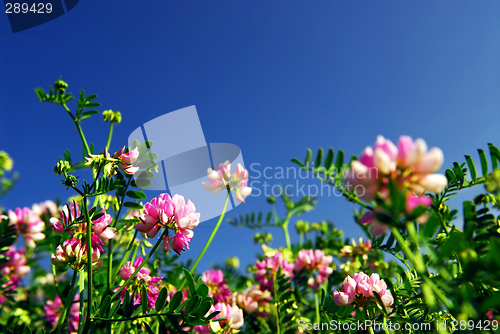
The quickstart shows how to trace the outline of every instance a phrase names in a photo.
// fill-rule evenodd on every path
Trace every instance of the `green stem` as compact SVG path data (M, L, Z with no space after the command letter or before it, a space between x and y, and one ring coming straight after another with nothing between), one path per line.
M74 297L72 291L73 293L74 285L76 280L76 276L77 276L75 271L73 271L73 275L71 283L70 282L70 287L64 308L63 313L59 321L57 332L57 334L60 334L64 325L66 321L66 317L69 309L70 309L72 304L72 299L70 298Z
M229 200L230 193L228 192L222 212L222 213L213 231L200 254L190 270L191 274L193 274L196 267L202 258L212 241L224 217Z
M138 234L138 230L135 230L135 231L134 235L127 248L126 251L125 255L123 256L121 261L119 265L116 269L112 277L113 281L118 274L120 270L128 259L130 252L131 248L132 249L134 254L138 247L138 245L136 244L134 244L134 242Z
M79 273L79 301L80 299L79 306L79 321L78 334L81 334L83 329L84 313L83 293L85 284L85 278L84 273L83 271Z
M85 155L90 153L90 150L85 137L82 129L79 123L75 117L73 115L69 109L66 105L67 104L62 103L63 108L66 110L74 122L76 126L81 139L85 149L84 156L85 158Z
M290 238L288 230L288 226L290 217L290 215L287 215L287 217L284 222L282 227L283 229L284 234L287 247L288 250L291 250L291 245Z
M112 273L112 260L113 256L112 243L113 239L109 239L108 244L108 256L107 275L107 290L108 292L111 291Z
M109 131L108 138L106 146L106 148L108 151L111 143L111 142L113 131L113 127L114 123L110 121L110 126Z
M315 292L314 296L315 298L315 303L316 319L316 323L320 324L320 318L319 305L319 301L318 292Z
M165 229L163 233L155 244L150 252L143 261L139 267L137 267L133 274L128 278L118 291L117 291L112 295L111 300L112 300L116 299L124 288L129 284L131 280L135 278L136 275L142 268L145 265L152 255L156 250L162 241L163 239L167 234L169 230Z
M92 247L91 243L92 229L92 223L90 220L89 214L87 206L87 200L85 195L82 200L84 215L85 213L86 226L87 258L87 305L87 314L83 333L87 333L89 328L92 316L92 308L93 286L92 258Z

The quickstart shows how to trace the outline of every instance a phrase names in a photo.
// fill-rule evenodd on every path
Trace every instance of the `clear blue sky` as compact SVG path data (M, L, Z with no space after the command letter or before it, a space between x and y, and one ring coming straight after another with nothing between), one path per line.
M81 147L74 126L61 107L37 102L33 89L40 86L45 88L60 76L70 84L68 90L77 93L82 87L88 93L97 93L103 109L121 110L124 121L116 127L112 147L116 150L125 144L132 130L157 116L192 105L196 105L207 142L230 142L241 147L246 166L260 162L260 169L292 166L290 159L297 156L303 158L307 147L330 146L344 149L347 155L358 154L380 134L394 141L404 134L424 138L430 147L437 146L444 151L446 167L469 153L477 161L476 148L487 148L488 141L499 145L500 103L500 3L491 1L179 1L81 1L74 9L57 19L29 30L12 34L6 14L0 14L0 148L13 156L20 179L14 190L0 202L5 207L25 206L58 196L64 200L70 196L53 173L53 167L66 148L78 153ZM260 247L252 245L251 232L224 225L210 248L200 269L234 254L239 255L244 266L252 262ZM317 210L302 218L312 221L330 218L352 238L361 233L352 218L352 205L341 198L321 197ZM105 144L108 129L99 115L82 122L87 136L97 147ZM196 228L190 252L185 252L182 257L196 257L216 222L212 219ZM229 213L228 217L252 210L268 210L264 197L253 197ZM274 246L285 244L282 235L276 229ZM286 180L269 181L286 184Z

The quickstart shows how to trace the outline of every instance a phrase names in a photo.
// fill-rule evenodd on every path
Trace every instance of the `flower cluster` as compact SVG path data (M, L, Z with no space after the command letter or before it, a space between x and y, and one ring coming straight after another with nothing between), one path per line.
M360 307L364 307L368 306L371 300L377 300L373 292L378 293L385 307L389 307L394 301L392 294L387 288L385 281L380 279L379 275L375 273L369 276L362 272L356 273L351 277L348 275L344 280L339 293L336 289L333 294L333 298L335 303L340 306L345 306L354 304Z
M374 237L381 236L388 229L388 225L381 222L376 219L376 213L385 213L385 210L377 208L372 212L366 213L359 221L360 224L365 225L371 225L370 232ZM410 192L406 192L405 210L406 214L409 214L419 206L427 208L432 204L432 199L425 195L416 195ZM426 212L415 219L421 224L423 224L427 221L429 214Z
M223 278L223 273L220 269L216 271L212 269L205 271L202 275L202 281L209 286L209 296L213 298L216 303L220 302L224 303L228 303L231 299L232 292L226 284L227 280Z
M259 311L257 316L266 316L267 314L263 310L268 306L272 299L271 292L268 290L261 290L261 286L253 285L241 293L236 292L233 294L233 298L236 302L238 306L247 312L251 313L254 312Z
M401 190L408 189L418 194L428 191L439 193L447 186L447 180L444 175L434 174L440 167L443 161L443 152L438 148L433 148L427 151L427 146L424 140L418 139L414 142L409 136L401 136L397 147L390 141L379 135L374 149L370 147L366 148L359 160L352 161L350 170L345 179L347 188L361 186L363 191L358 191L359 197L366 200L373 200L379 192L384 200L388 197L388 180L393 180Z
M36 203L32 205L32 210L36 215L40 216L45 215L49 217L56 217L59 211L57 205L53 201L49 200L45 201L37 204Z
M0 266L0 272L2 276L8 280L8 281L1 286L1 290L13 290L18 286L21 281L21 277L25 276L30 272L31 268L28 266L26 266L26 259L23 251L18 252L15 246L10 246L7 252L3 253L9 260ZM0 296L0 303L4 303L6 301L6 297L2 294Z
M63 266L67 264L74 270L81 270L85 268L88 260L87 243L87 231L85 222L81 222L77 223L77 221L83 218L80 210L78 204L73 203L64 207L60 214L60 218L51 218L50 221L52 227L55 232L60 233L68 232L72 237L64 241L63 244L58 246L55 253L51 255L51 262L56 266ZM113 218L102 210L103 215L92 221L91 248L92 265L94 269L99 269L102 265L102 260L100 260L101 253L105 250L101 246L105 244L105 240L110 240L116 235L116 229L109 226Z
M219 302L211 307L209 313L208 311L207 316L213 312L220 311L214 320L222 318L228 319L223 321L210 321L210 324L202 326L194 326L198 333L203 334L216 333L225 334L236 333L238 329L242 327L244 323L243 311L237 306Z
M139 271L126 287L121 291L120 297L123 303L124 293L127 290L131 297L132 304L136 306L141 304L142 300L142 288L144 287L146 290L149 308L154 308L157 299L160 291L158 282L164 278L162 277L158 277L150 276L151 272L148 268L142 267ZM128 261L125 266L120 269L120 275L123 280L129 279L138 267L143 263L143 257L137 257L134 262ZM121 287L118 287L113 291L116 292Z
M199 225L200 214L196 212L196 207L190 200L186 203L184 197L177 194L172 197L167 193L163 193L146 204L139 217L141 222L136 225L137 230L146 234L148 238L153 238L158 232L161 227L168 229L173 231L174 235L173 237L166 235L163 240L163 251L167 252L170 246L178 255L183 251L185 246L189 250L189 243L194 235L192 229Z
M125 173L131 175L135 173L139 170L139 167L134 167L133 163L138 159L139 153L138 149L136 148L127 153L124 153L125 147L121 148L123 149L117 151L112 158L105 147L103 154L89 154L89 157L84 158L87 160L86 165L92 166L96 169L102 170L104 175L107 176L115 175L118 168L122 169Z
M18 233L20 233L24 236L25 240L27 246L33 248L36 246L35 241L39 241L45 239L45 236L42 232L46 224L41 220L39 216L28 207L23 208L18 208L14 211L10 210L8 214L10 220L10 224L15 226Z
M274 256L265 258L263 261L257 261L256 266L256 281L261 283L261 289L263 290L274 291L273 287L274 279L279 268L282 267L282 272L285 276L290 277L294 276L293 272L295 265L292 263L288 263L288 259L284 258L282 252L277 251Z
M63 304L59 296L57 294L54 301L48 300L44 308L45 313L44 317L48 327L51 328L55 327L58 324L60 316L62 315L64 308ZM69 312L68 319L69 317L68 331L70 334L74 334L78 332L79 318L79 302L73 302L70 309L67 311ZM78 300L78 295L76 295L74 300Z
M333 256L325 256L324 251L318 249L314 251L312 249L308 250L301 249L298 254L296 263L294 268L295 272L305 271L312 272L318 271L318 274L315 278L311 277L308 281L309 287L318 290L324 282L328 280L328 276L333 273L333 268L329 266L333 263Z
M368 258L368 252L372 251L371 239L367 239L364 243L362 237L360 237L357 244L353 238L352 241L352 245L344 245L340 251L340 256L345 257L349 257L352 259L356 257L356 256L360 256L365 260L369 259Z
M249 196L252 190L251 188L247 186L248 182L248 172L239 162L237 165L234 173L231 176L231 165L229 161L220 164L217 170L209 168L207 172L210 182L208 183L203 182L203 187L207 190L213 193L218 193L224 189L229 189L229 191L235 191L235 196L238 201L244 203L244 197Z

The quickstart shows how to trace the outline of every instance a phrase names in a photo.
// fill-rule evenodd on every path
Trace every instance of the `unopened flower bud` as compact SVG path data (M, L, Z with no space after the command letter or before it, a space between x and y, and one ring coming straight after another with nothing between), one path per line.
M54 83L54 87L59 94L64 94L66 89L68 86L68 84L60 79L59 79Z
M120 123L122 119L121 115L122 114L118 111L107 110L103 112L103 117L105 122L109 121L112 123L116 124Z
M268 203L273 204L276 202L276 198L274 196L271 196L267 197L267 199Z
M228 267L233 268L238 268L240 266L240 262L238 257L229 257L231 258L227 258L225 262Z
M296 228L299 234L303 234L308 232L310 228L309 223L305 221L299 220L296 224Z
M62 160L60 160L56 165L54 168L54 173L57 175L66 174L71 168L71 167L68 161Z

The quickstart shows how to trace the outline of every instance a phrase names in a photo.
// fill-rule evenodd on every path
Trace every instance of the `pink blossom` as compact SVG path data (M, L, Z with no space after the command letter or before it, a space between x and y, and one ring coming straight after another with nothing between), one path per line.
M189 199L186 204L184 197L177 194L172 197L168 194L164 193L146 203L139 217L141 222L136 225L137 230L146 234L148 238L154 237L162 227L174 231L174 237L165 236L163 242L163 248L164 252L168 251L169 245L179 255L185 246L189 250L189 243L194 235L192 229L199 225L200 214L196 212L196 207Z
M265 258L262 262L257 261L256 266L257 269L256 274L256 281L261 283L261 289L264 290L274 291L273 287L274 277L278 271L281 264L283 274L288 277L294 277L293 270L295 265L292 263L288 263L287 258L283 259L283 255L281 252L277 252L274 256Z
M228 280L223 278L223 273L220 269L216 271L212 269L205 271L202 275L202 281L209 286L209 296L214 298L215 303L222 302L226 303L230 302L232 293L226 283Z
M236 305L232 305L224 303L217 303L211 307L210 311L205 315L207 316L216 311L221 311L213 320L224 318L228 320L222 321L211 321L209 325L199 326L195 326L195 328L200 334L217 333L221 332L225 333L233 333L232 329L237 330L243 326L244 322L243 311Z
M375 237L381 236L385 233L389 226L377 220L376 219L376 213L383 212L383 210L377 208L374 212L369 212L364 215L360 218L359 223L362 225L371 225L370 228L370 234Z
M208 191L214 193L218 193L222 190L227 188L231 191L235 190L235 196L238 201L244 203L244 197L249 196L252 190L248 185L248 172L239 162L237 165L235 171L231 176L230 172L232 167L228 160L223 163L221 163L216 171L211 168L209 168L207 172L210 182L208 183L203 182L203 187Z
M400 136L397 148L390 140L378 135L374 149L367 147L358 161L353 161L345 179L347 188L353 187L357 192L359 197L366 200L374 200L379 191L385 199L388 194L387 185L389 179L394 180L400 189L408 189L418 194L428 191L438 193L442 191L447 185L447 180L445 176L440 174L433 174L441 167L443 160L443 152L438 148L432 148L428 152L426 142L419 138L414 142L409 136ZM359 190L357 186L362 186Z
M42 215L46 215L50 217L56 217L58 213L58 209L57 204L50 200L49 200L36 204L36 203L32 205L32 211L37 215L41 217Z
M16 211L9 210L10 225L15 225L18 232L23 234L27 246L33 248L37 245L33 242L42 240L46 237L42 232L45 225L43 221L29 208L25 207L24 209L16 208Z
M76 271L85 269L87 264L87 245L86 240L83 240L72 237L72 238L64 241L63 244L57 247L55 253L51 254L51 262L56 266L60 267L68 264L72 269ZM100 260L100 255L103 251L101 238L93 234L91 236L91 248L92 266L93 270L99 269L102 265L102 260Z
M54 301L48 300L44 307L45 313L44 317L48 327L53 328L58 324L60 316L62 315L64 309L63 304L61 300L57 294ZM73 302L69 311L68 317L69 319L69 326L68 331L72 334L77 333L78 329L79 321L79 303ZM74 301L78 300L78 295L76 295Z
M31 268L25 265L27 261L24 254L24 251L18 252L15 246L13 245L9 247L9 250L4 255L10 259L5 263L0 266L0 271L3 277L7 277L16 281L18 281L20 277L24 277L30 272Z
M156 277L150 276L150 270L144 266L122 291L120 295L121 300L123 304L125 290L131 295L133 305L138 307L142 302L142 292L143 286L146 290L149 308L154 308L157 299L160 291L159 286L163 277ZM143 257L139 257L134 261L133 266L129 260L126 265L120 269L120 277L125 280L131 277L137 268L143 263ZM117 287L114 292L118 291L121 287Z
M139 170L139 167L133 167L133 163L137 160L139 156L139 152L137 148L135 148L131 151L127 153L123 153L125 149L125 145L121 150L117 151L114 155L114 159L115 158L119 160L118 165L118 167L128 174L131 175L135 173Z
M311 288L319 289L323 282L328 281L328 276L332 274L334 270L330 266L333 261L333 256L325 256L324 251L320 250L305 250L301 249L298 254L297 259L294 270L297 272L304 270L314 273L317 269L318 272L318 276L314 278L309 279L308 283Z
M335 290L333 294L334 301L337 305L342 306L350 305L354 301L356 297L356 288L357 282L352 278L348 275L344 280L341 287L341 291L339 292Z
M340 306L346 306L354 303L358 306L365 307L373 300L377 301L374 292L379 295L384 306L388 307L393 304L394 300L392 294L387 288L385 281L380 279L379 275L375 273L369 276L362 272L358 273L355 273L352 278L348 275L345 279L341 287L341 292L334 291L333 297L336 304Z

